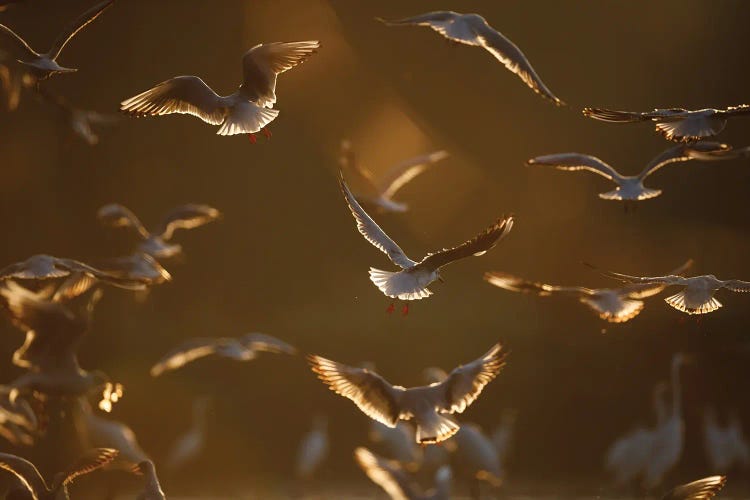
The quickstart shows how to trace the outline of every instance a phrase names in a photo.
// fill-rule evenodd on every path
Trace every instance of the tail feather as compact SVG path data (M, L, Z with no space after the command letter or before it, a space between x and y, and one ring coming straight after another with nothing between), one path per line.
M672 307L680 311L691 315L698 314L704 314L712 312L722 307L722 304L716 299L712 297L701 303L694 303L686 298L685 290L664 299Z
M218 135L231 135L253 133L257 133L275 119L279 113L279 110L266 108L261 107L249 101L239 103L231 108L224 122L217 132Z
M432 412L427 416L420 419L417 422L416 438L419 443L439 443L451 437L459 431L459 425L452 419L436 412Z
M406 271L392 272L382 270L374 268L370 268L369 274L371 280L386 296L403 300L418 300L429 296L433 293L425 286L422 286L414 276Z

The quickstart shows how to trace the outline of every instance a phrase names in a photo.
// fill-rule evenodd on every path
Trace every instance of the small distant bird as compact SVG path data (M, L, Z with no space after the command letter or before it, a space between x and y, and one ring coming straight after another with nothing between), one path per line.
M30 494L34 500L57 500L62 498L68 499L67 487L78 477L94 471L111 462L117 455L117 450L105 448L91 449L64 471L57 473L49 486L35 466L25 459L12 454L0 453L0 467L16 476Z
M258 333L250 333L238 338L196 338L187 340L168 353L150 369L150 374L155 377L169 371L175 370L198 359L208 356L218 356L240 361L249 361L255 359L259 352L282 353L292 355L296 354L296 348L272 336Z
M704 446L713 472L725 473L730 471L735 466L742 468L750 467L750 448L744 435L739 417L735 414L731 415L728 425L723 427L718 423L716 413L713 408L705 408L703 414L703 428Z
M614 123L628 123L650 121L655 123L656 131L661 134L668 140L678 142L690 142L718 135L725 127L729 118L743 115L750 114L750 106L744 104L723 109L714 109L688 110L680 108L658 109L648 112L639 112L619 111L600 108L583 108L583 115L597 120Z
M662 292L666 287L660 284L630 284L617 288L592 289L578 286L559 286L529 281L506 273L496 272L487 272L484 276L485 281L493 285L511 291L536 294L541 297L556 295L575 297L590 308L602 319L612 323L620 323L628 321L638 315L644 307L644 303L641 299L650 297ZM669 274L680 274L687 270L693 263L692 258Z
M182 468L199 457L206 445L206 436L207 418L211 405L211 400L207 397L200 397L193 400L192 411L192 421L190 429L184 434L179 437L171 447L168 453L164 463L168 470L175 471Z
M219 96L197 76L179 76L163 82L151 89L121 102L120 110L132 116L157 116L176 113L193 115L212 125L221 125L216 134L223 135L249 134L251 141L255 142L254 134L262 130L269 136L264 127L276 118L280 111L270 108L277 102L275 93L277 76L301 63L317 51L320 45L318 41L283 42L258 44L243 55L243 82L236 93L226 96Z
M366 448L358 447L354 452L356 462L372 481L383 489L392 500L449 500L452 478L450 467L442 466L435 475L435 488L427 492L422 492L414 480L402 467L398 462L385 459L376 455Z
M144 280L148 281L151 285L158 285L171 280L171 275L159 262L150 255L143 252L137 251L130 255L108 259L100 266L104 271L115 275L121 275L131 279Z
M350 141L344 140L341 144L339 163L342 170L354 173L361 181L364 190L359 200L374 206L379 210L385 212L404 212L408 211L408 206L404 203L393 200L393 196L405 185L424 171L431 165L449 156L446 151L440 150L405 160L391 167L382 180L377 180L371 171L365 167L357 160L356 155L352 148Z
M298 479L305 480L310 480L321 465L327 458L329 453L328 420L325 416L320 415L316 415L313 420L312 428L302 439L299 446L296 459L295 475Z
M709 500L718 494L725 484L726 480L726 476L711 476L699 480L676 487L661 498L661 500Z
M113 227L125 227L134 230L142 240L137 247L138 251L148 254L157 259L170 258L182 253L182 248L179 244L169 243L177 229L193 229L214 221L220 219L222 215L218 210L207 205L195 204L180 205L168 213L154 232L149 232L134 213L124 206L119 204L109 204L100 208L97 213L98 220L105 225Z
M528 60L519 47L501 33L491 27L483 17L477 14L465 14L449 11L437 11L402 19L390 21L379 19L389 26L400 26L404 25L421 26L428 26L449 40L457 43L484 48L489 52L510 71L514 73L530 88L535 92L559 106L565 104L549 90L536 73Z
M334 392L353 401L367 416L390 427L395 427L398 421L414 419L416 426L416 441L420 443L436 443L448 439L458 431L460 425L445 414L461 413L478 397L486 385L494 379L505 364L506 353L502 351L501 343L496 343L488 352L478 359L454 369L443 382L429 385L409 388L392 385L379 375L366 369L352 367L315 355L309 355L308 360L314 373Z
M57 63L57 59L65 46L74 36L113 4L115 0L106 0L98 3L86 11L60 34L47 53L37 53L18 35L9 28L0 23L0 34L4 34L15 43L15 46L22 54L18 62L27 67L37 80L44 80L56 74L74 72L78 69L62 67Z
M145 477L145 485L144 490L136 496L136 500L165 500L166 497L161 487L153 462L148 459L137 464L133 470L136 473Z
M634 202L654 198L662 194L661 190L648 188L643 185L646 178L664 166L677 162L682 162L695 159L704 161L730 159L734 158L729 154L722 155L713 153L730 152L731 147L725 144L713 142L701 142L687 145L678 145L668 149L656 157L638 174L634 176L622 175L611 166L598 158L578 153L566 153L541 156L528 160L527 165L541 165L552 166L560 170L573 171L584 170L595 173L617 184L617 188L611 191L599 194L600 199L626 201L626 211Z
M413 261L401 249L377 224L358 203L341 175L340 185L347 204L357 224L358 231L374 246L385 253L393 263L402 268L401 272L390 272L370 267L370 279L386 296L403 300L418 300L429 296L433 293L426 287L436 280L442 281L441 268L455 261L468 257L482 255L492 248L511 231L514 220L512 216L502 218L477 236L456 247L428 254L419 262ZM409 307L405 306L404 313L408 312Z

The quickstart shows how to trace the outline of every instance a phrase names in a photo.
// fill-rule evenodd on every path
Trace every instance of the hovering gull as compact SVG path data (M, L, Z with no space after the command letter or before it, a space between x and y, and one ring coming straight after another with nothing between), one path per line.
M258 333L250 333L238 338L196 338L187 340L168 353L150 369L150 373L154 378L168 371L174 370L203 357L215 355L239 361L249 361L255 359L260 352L282 353L292 355L297 352L294 347L272 336Z
M16 476L30 494L34 500L54 500L68 497L67 487L80 476L90 473L112 461L117 455L117 450L105 448L91 449L65 470L56 474L51 484L48 484L34 465L25 459L12 454L0 453L0 467Z
M249 134L251 141L255 142L254 133L262 131L270 136L263 128L276 118L280 111L270 108L277 102L275 93L277 76L301 63L317 51L320 45L318 41L283 42L258 44L243 55L243 82L236 93L226 96L219 96L197 76L179 76L163 82L149 90L121 102L120 110L132 116L157 116L176 113L193 115L212 125L221 125L216 134L223 135Z
M208 411L210 410L211 402L210 398L204 396L194 399L192 407L192 420L190 429L176 440L169 451L164 465L171 471L175 471L184 467L198 458L205 448L206 442L206 432Z
M316 415L313 419L312 428L301 440L297 453L295 470L295 474L298 479L307 480L311 479L315 473L328 456L330 447L328 433L328 419L322 415Z
M612 323L620 323L628 321L638 315L644 307L644 303L641 299L656 295L665 289L665 285L657 284L630 284L617 288L609 288L594 289L576 286L559 286L529 281L506 273L496 272L487 272L484 276L485 281L498 287L511 291L536 294L542 297L557 295L574 297L594 311L602 319ZM669 274L680 274L689 269L693 263L692 258Z
M714 497L724 487L726 480L726 476L711 476L699 480L676 487L661 498L661 500L708 500Z
M450 11L436 11L403 19L390 21L381 19L387 26L400 26L404 25L421 26L426 26L431 28L453 42L484 48L489 52L509 70L517 75L530 89L559 106L565 104L550 91L539 77L522 51L511 41L501 33L491 27L483 17L477 14L463 14Z
M718 423L716 413L713 408L705 408L703 414L703 426L704 446L713 472L725 473L730 471L735 464L741 467L747 467L750 463L750 448L744 436L741 423L737 414L732 414L727 425L723 427Z
M743 104L722 109L714 109L688 110L680 108L664 109L658 109L648 112L634 112L610 110L602 108L583 108L583 115L597 120L614 123L627 123L647 121L655 122L656 131L661 134L668 140L678 142L689 142L718 135L725 127L730 117L750 114L750 106Z
M365 167L359 163L349 140L342 141L339 162L342 170L354 173L360 180L365 191L358 198L362 201L375 206L381 211L388 212L404 212L408 210L407 204L396 201L392 198L401 188L424 171L431 165L449 156L446 151L440 150L405 160L395 165L389 170L381 181L376 180L374 175Z
M446 440L458 431L459 425L445 414L461 413L478 397L486 385L493 380L504 366L506 354L502 350L501 344L497 343L479 359L455 368L443 382L423 386L408 388L392 385L379 375L366 369L352 367L315 355L309 355L308 360L314 373L334 392L353 401L368 417L394 428L398 421L414 419L416 426L416 441L420 443L436 443Z
M169 243L177 229L189 229L196 228L221 218L221 213L216 209L207 205L189 204L178 206L166 215L161 223L154 232L149 232L134 213L124 206L119 204L109 204L100 208L97 213L98 219L105 225L113 227L123 227L130 228L136 232L142 240L138 246L138 250L158 259L173 257L182 253L182 247L177 244Z
M136 498L136 500L165 500L166 497L161 487L153 462L149 460L144 460L136 465L136 467L132 469L137 474L145 476L145 488Z
M668 164L696 159L705 161L714 160L731 159L730 155L712 155L711 153L726 151L731 149L729 145L713 142L701 142L687 145L678 145L668 149L656 157L638 174L634 176L622 175L611 166L598 158L578 153L566 153L541 156L528 160L526 165L543 165L552 166L560 170L574 171L585 170L598 174L615 183L619 186L611 191L599 194L600 199L626 201L626 211L629 203L654 198L661 194L662 190L646 188L643 184L646 178Z
M361 206L352 194L342 176L340 176L340 185L349 208L357 224L357 229L370 243L388 255L392 262L403 269L399 272L390 272L370 267L370 279L386 296L403 300L418 300L429 296L433 293L426 287L436 280L443 281L439 271L443 266L467 257L482 255L492 248L509 233L513 225L513 216L504 217L475 237L456 247L428 254L418 263L406 256L399 246L380 228ZM406 305L404 312L409 312Z
M689 315L710 313L723 306L714 296L717 290L724 288L734 292L743 293L750 292L750 282L738 280L719 280L713 275L706 275L691 277L685 277L678 275L672 275L656 277L639 277L607 271L599 271L605 276L628 283L661 285L666 286L679 286L684 288L681 292L663 299L672 307ZM589 264L592 268L597 269Z
M105 0L98 3L86 11L60 34L47 53L37 53L18 35L9 28L0 23L0 33L3 33L14 42L17 49L23 54L18 62L29 68L37 80L44 80L55 74L76 72L77 69L62 67L57 63L57 59L65 46L75 35L113 4L114 0Z
M435 475L435 489L423 493L412 477L406 472L398 462L385 459L376 455L364 447L357 447L354 453L356 462L372 481L383 489L392 500L449 500L452 476L449 466L442 466Z

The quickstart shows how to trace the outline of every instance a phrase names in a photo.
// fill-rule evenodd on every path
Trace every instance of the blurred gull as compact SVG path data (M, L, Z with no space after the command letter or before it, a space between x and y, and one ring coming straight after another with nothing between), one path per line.
M389 26L400 26L404 25L419 26L426 26L431 28L453 42L484 48L489 52L509 70L517 75L533 91L557 105L565 104L549 90L535 71L521 50L511 41L501 33L491 27L483 17L477 14L465 14L449 11L437 11L398 20L380 20Z
M412 477L404 470L398 462L385 459L376 455L366 448L358 447L354 453L356 462L372 481L383 489L392 500L449 500L452 478L451 469L447 466L440 467L435 476L435 488L429 492L423 493Z
M153 462L149 460L145 460L137 464L137 465L133 470L138 474L143 475L145 479L145 486L143 491L137 495L136 500L166 500L166 497L161 487Z
M163 82L153 88L121 102L120 110L132 116L157 116L176 113L193 115L212 125L221 125L216 134L223 135L247 134L255 143L254 133L258 132L275 119L280 111L270 108L277 102L275 93L277 76L301 63L317 51L320 45L318 41L283 42L258 44L243 55L243 82L236 93L226 96L219 96L197 76L179 76Z
M297 453L295 470L295 474L298 479L306 480L310 480L321 465L326 459L329 453L328 420L325 416L320 415L316 415L313 419L311 430L301 439Z
M736 465L740 468L747 468L750 464L750 449L744 435L741 423L737 414L733 413L730 418L727 426L723 427L718 423L716 413L713 408L705 408L703 414L703 427L704 447L711 466L711 472L725 473L730 471Z
M158 285L171 280L171 276L165 268L149 254L139 251L130 255L108 259L102 263L101 268L106 272L116 275L120 275L131 279L142 280L146 280L152 285Z
M71 104L67 99L44 88L40 88L39 93L45 100L57 108L60 112L64 121L71 133L78 137L91 147L99 143L99 137L95 131L100 127L110 127L120 122L122 118L116 114L110 113L101 113L89 110L79 108Z
M209 398L204 396L194 399L192 406L192 420L190 429L176 440L171 447L168 453L164 463L168 470L175 471L196 460L204 450L206 443L206 437L207 417L211 402Z
M478 359L454 369L443 382L423 386L408 388L392 385L375 372L342 364L316 355L309 355L308 360L314 373L334 392L353 401L369 417L391 427L395 427L398 421L414 419L416 426L416 441L420 443L435 443L443 441L454 435L459 430L459 424L445 415L456 413L461 413L476 400L486 385L493 380L504 366L506 354L502 350L501 343L496 343L488 352Z
M414 470L418 468L422 457L421 451L415 442L414 431L411 425L403 421L397 422L396 426L392 428L377 421L370 419L370 429L368 435L372 442L378 444L386 452L388 457L396 460L405 466L408 470Z
M464 471L472 476L472 488L475 493L475 497L479 498L480 488L479 480L486 482L494 488L499 488L502 483L503 473L498 452L492 440L484 434L481 428L475 424L467 423L462 423L461 427L452 439L456 444L456 452L457 462Z
M724 487L726 480L726 476L711 476L689 483L681 485L671 490L660 499L662 500L709 500L715 496Z

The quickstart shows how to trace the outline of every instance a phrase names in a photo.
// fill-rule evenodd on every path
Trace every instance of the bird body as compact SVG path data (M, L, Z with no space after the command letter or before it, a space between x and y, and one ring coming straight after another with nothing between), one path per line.
M328 456L329 452L328 422L326 417L319 415L313 419L313 427L302 439L299 446L296 459L295 473L297 478L305 480L310 480Z
M422 457L421 451L415 442L414 431L412 427L407 423L403 421L399 421L395 427L390 427L381 423L376 420L370 420L370 426L369 437L372 442L380 444L390 458L394 459L408 467L417 467Z

